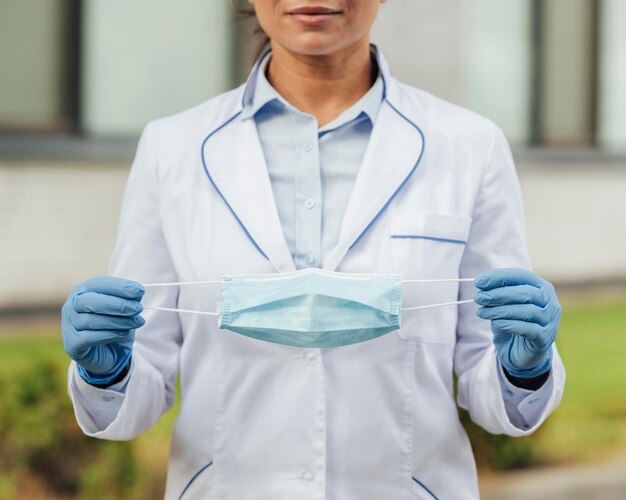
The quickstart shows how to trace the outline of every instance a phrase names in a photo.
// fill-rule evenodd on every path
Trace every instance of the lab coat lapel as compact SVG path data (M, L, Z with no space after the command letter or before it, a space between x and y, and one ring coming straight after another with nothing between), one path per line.
M282 230L258 133L253 119L242 119L237 115L217 130L206 139L202 148L203 165L209 178L254 246L270 261L279 272L296 270Z
M391 103L386 96L382 103L375 121L360 169L344 215L338 244L329 254L325 260L323 268L331 270L335 270L348 251L353 247L361 243L363 237L418 167L422 157L425 145L424 136L418 125L408 118ZM398 89L394 87L391 95L395 96Z

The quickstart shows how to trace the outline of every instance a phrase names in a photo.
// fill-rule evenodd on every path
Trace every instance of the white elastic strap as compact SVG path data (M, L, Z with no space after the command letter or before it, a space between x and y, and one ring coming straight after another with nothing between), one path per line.
M216 312L197 311L195 310L180 309L170 308L154 307L144 306L144 309L161 311L172 312L195 314L211 316L217 316L220 314ZM451 305L456 305L460 304L473 303L473 300L467 300L463 301L459 301L435 304L420 306L409 307L405 308L401 308L401 311L410 311L415 310L432 308Z
M186 313L203 315L212 316L218 316L218 312L211 312L191 310L184 309L168 308L156 307L144 306L143 309L152 310L171 312Z
M463 301L459 301L443 303L427 305L402 308L400 309L403 311L407 311L432 308L443 306L463 304L469 303L473 303L475 301L473 300L465 300Z
M202 285L212 285L221 284L223 281L196 281L194 282L180 282L162 283L142 284L144 288L156 287L177 286ZM144 309L171 312L205 315L210 316L217 316L220 314L216 312L201 311L182 309L144 306ZM451 278L447 279L426 279L402 280L403 284L422 283L449 282L473 282L475 278ZM464 301L458 301L427 305L401 308L402 311L407 311L432 308L451 305L457 305L475 302L472 300L466 300Z
M145 288L156 287L177 286L200 285L212 285L221 284L221 281L197 281L195 282L179 282L163 283L141 284Z
M448 282L471 282L475 281L475 278L452 278L448 279L426 279L404 280L400 281L405 284L420 283L425 283Z
M143 284L142 286L145 288L155 287L178 286L208 285L217 285L222 283L222 281L196 281L192 282L179 282L161 283ZM423 283L452 282L472 282L476 280L473 278L451 278L447 279L425 279L403 280L400 282L404 284Z

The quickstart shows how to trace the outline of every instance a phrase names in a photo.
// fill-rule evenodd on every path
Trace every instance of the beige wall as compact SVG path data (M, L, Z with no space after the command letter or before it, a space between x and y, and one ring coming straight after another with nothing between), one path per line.
M88 165L76 163L11 162L0 160L0 256L0 309L12 306L28 306L60 303L75 283L105 273L114 242L121 197L128 173L127 163L101 163ZM547 161L527 161L520 162L520 177L526 204L528 238L530 251L535 270L550 279L565 282L626 278L626 199L623 194L626 183L626 169L587 162L572 168Z
M112 250L123 188L128 174L127 166L116 164L88 164L73 162L42 162L1 160L0 165L0 252L2 259L0 266L0 308L15 306L33 306L59 303L75 283L94 276L106 274L108 258Z

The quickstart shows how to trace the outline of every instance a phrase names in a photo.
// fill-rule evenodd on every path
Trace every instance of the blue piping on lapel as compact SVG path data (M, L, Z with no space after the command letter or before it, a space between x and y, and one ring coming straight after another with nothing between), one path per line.
M261 62L271 49L269 47L257 60L251 71L249 76L246 82L241 101L242 108L225 122L209 133L202 143L201 148L201 155L204 171L212 185L223 200L249 239L260 253L269 261L268 257L251 235L243 223L239 218L232 207L221 192L212 178L208 170L204 154L205 145L212 136L235 119L242 113L246 103L251 86L250 83L255 81L257 72Z
M389 199L376 215L365 228L350 246L347 251L352 249L360 240L368 230L376 221L403 187L416 170L418 167L422 159L426 145L425 135L419 126L413 122L393 105L384 94L384 99L394 111L415 128L419 133L422 139L422 148L419 157L411 170Z
M207 135L202 144L201 149L201 156L204 170L211 183L225 203L249 239L261 254L269 261L268 257L254 239L219 189L209 173L204 156L204 148L209 139L216 133L235 119L242 113L250 97L249 92L252 87L250 84L255 81L257 72L261 62L272 49L268 48L257 60L246 82L241 101L242 108L229 119ZM348 250L350 250L354 247L387 207L396 195L415 171L422 159L425 147L425 137L419 126L414 123L396 108L387 98L387 84L384 72L381 69L381 75L383 82L383 100L387 102L393 110L418 130L422 138L423 146L420 155L411 171L374 218L351 245ZM379 68L382 68L381 54L376 46L376 57Z
M269 259L259 246L235 212L215 183L210 174L207 167L204 154L204 147L208 140L215 134L241 114L242 110L239 111L213 131L209 133L202 143L201 150L201 155L203 167L206 174L211 183L225 203L247 236L260 253L268 260Z

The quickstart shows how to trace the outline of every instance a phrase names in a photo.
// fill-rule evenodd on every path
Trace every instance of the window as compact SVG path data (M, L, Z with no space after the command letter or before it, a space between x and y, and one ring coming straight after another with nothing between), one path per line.
M576 145L587 146L596 144L598 92L598 38L599 0L533 0L533 46L534 66L533 79L532 142L537 145L555 146L559 147Z
M77 45L78 10L79 2L75 0L3 0L0 4L0 130L18 131L25 130L65 131L73 129L77 124Z
M66 132L97 136L135 137L149 120L189 108L239 83L235 71L238 61L238 31L230 4L224 1L190 0L183 2L157 2L145 0L0 0L0 133L25 132Z
M551 148L603 148L617 152L626 150L626 91L626 31L624 27L626 4L625 0L467 0L465 33L460 36L464 43L465 78L466 97L461 103L491 118L503 128L511 142L516 146L528 145Z

